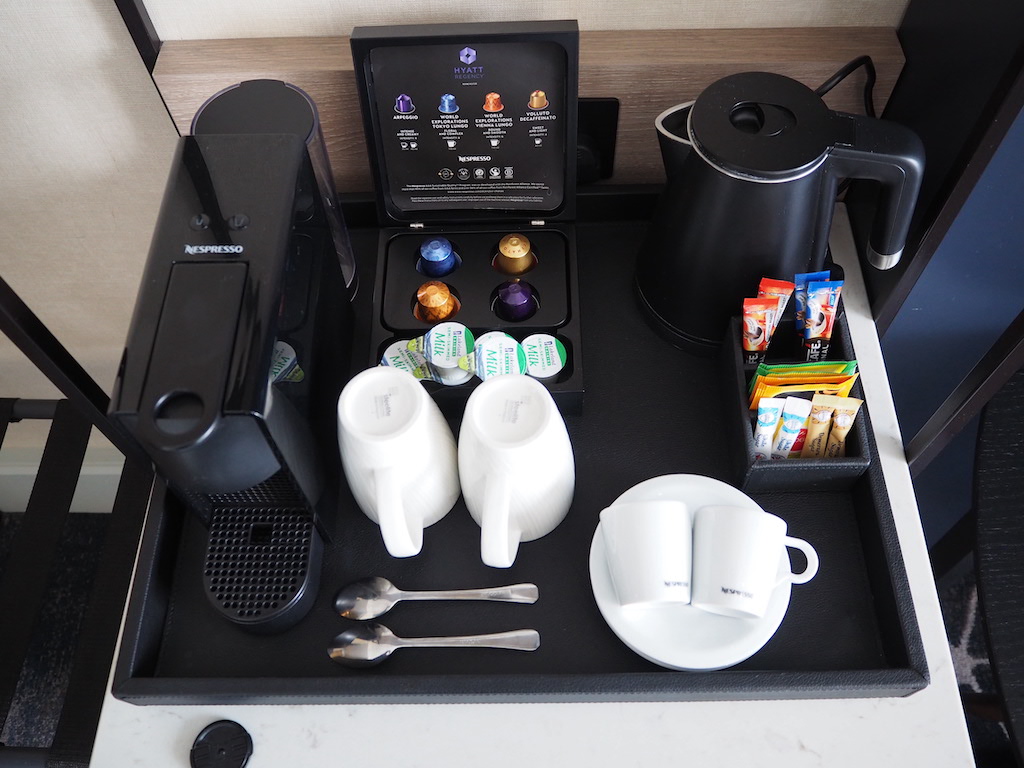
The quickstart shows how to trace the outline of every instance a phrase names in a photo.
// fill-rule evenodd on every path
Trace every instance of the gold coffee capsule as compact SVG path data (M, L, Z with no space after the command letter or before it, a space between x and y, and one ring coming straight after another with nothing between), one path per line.
M461 306L459 300L452 292L448 285L440 281L429 281L418 287L416 295L416 305L413 311L414 316L422 322L431 323L440 322L454 316L459 310Z
M537 260L536 256L532 251L529 239L524 235L516 233L506 235L500 240L497 254L494 259L493 264L496 269L506 274L513 275L523 274L531 270L536 264Z
M536 90L531 93L528 105L530 109L538 110L546 108L549 103L543 90Z
M487 94L486 93L483 109L489 112L498 112L503 110L503 105L500 94L496 92L492 92Z

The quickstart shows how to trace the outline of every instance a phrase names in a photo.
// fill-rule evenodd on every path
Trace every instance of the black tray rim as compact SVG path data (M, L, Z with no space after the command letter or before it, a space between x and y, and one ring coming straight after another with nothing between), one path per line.
M904 697L926 688L931 680L894 521L877 460L867 470L873 498L885 500L874 506L907 664L882 669L783 671L730 669L706 672L693 672L656 669L643 673L533 674L382 676L307 677L299 678L269 677L197 678L146 676L142 671L144 656L160 653L158 649L146 648L147 631L152 635L152 590L157 589L159 552L163 543L168 491L161 481L156 482L148 513L111 688L113 697L139 705L522 703L639 702L773 700ZM877 455L873 435L868 436L873 455Z

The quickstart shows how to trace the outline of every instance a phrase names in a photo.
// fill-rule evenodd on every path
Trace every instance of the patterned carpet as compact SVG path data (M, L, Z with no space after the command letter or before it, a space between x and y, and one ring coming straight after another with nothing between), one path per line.
M978 595L973 569L969 569L960 579L939 591L939 598L957 680L965 700L968 728L978 768L997 768L1017 766L1004 725L991 719L981 706L973 707L969 702L979 700L984 703L984 696L996 694L996 685L988 658L983 622L978 603Z

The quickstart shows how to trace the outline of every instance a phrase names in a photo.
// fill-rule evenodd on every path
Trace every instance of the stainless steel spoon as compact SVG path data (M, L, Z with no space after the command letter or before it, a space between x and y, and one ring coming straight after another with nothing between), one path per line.
M535 603L540 595L535 584L520 584L491 588L437 591L403 591L383 577L371 577L348 585L340 590L335 599L335 608L342 617L359 620L373 619L383 615L401 600L481 600L523 603Z
M491 634L463 636L403 638L395 635L385 626L374 622L355 626L336 636L327 651L331 659L341 664L354 667L369 667L386 660L394 651L404 647L454 648L472 647L532 651L540 646L540 635L535 629L523 629Z

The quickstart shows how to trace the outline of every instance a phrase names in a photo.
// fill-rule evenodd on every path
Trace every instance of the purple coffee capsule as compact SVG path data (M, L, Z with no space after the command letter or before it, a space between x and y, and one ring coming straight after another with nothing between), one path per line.
M415 107L410 96L403 93L397 97L394 110L399 113L411 113L415 111Z
M505 320L515 322L526 320L536 312L539 304L536 292L533 286L523 281L515 280L502 283L498 288L494 306L494 310L498 316Z
M440 236L426 239L420 246L420 258L417 264L417 269L420 273L433 277L442 277L452 272L461 264L461 260L448 239Z

